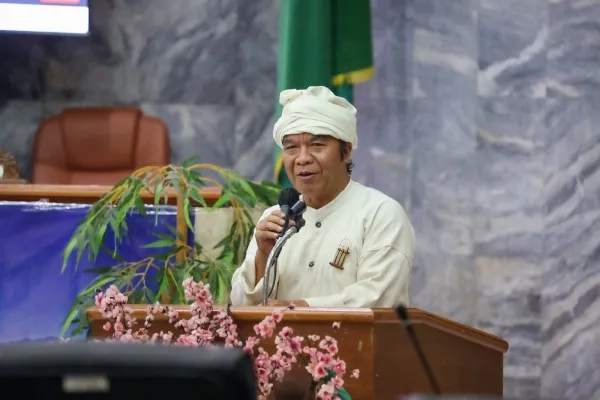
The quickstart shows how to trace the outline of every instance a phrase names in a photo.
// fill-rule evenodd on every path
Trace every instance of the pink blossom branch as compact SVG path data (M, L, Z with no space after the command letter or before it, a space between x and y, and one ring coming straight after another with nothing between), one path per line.
M255 372L258 384L258 397L265 400L269 397L274 385L282 381L287 373L297 364L302 365L311 376L315 383L318 399L333 399L340 398L335 394L344 388L344 380L347 370L345 361L338 357L339 348L336 340L331 336L310 335L306 337L295 335L292 328L285 326L276 333L277 325L283 320L283 314L286 310L293 309L293 304L282 310L276 310L254 326L255 336L250 336L245 341L240 340L236 323L227 312L215 310L209 286L188 278L183 283L186 301L191 301L190 310L191 316L187 319L181 318L175 309L157 303L149 306L142 327L134 331L136 323L132 310L128 305L128 298L113 285L96 295L96 304L99 308L103 317L107 321L103 327L107 331L113 331L111 340L131 342L157 342L177 345L199 347L211 347L223 342L225 347L239 347L253 357ZM168 318L168 322L183 333L175 337L172 332L159 332L150 336L149 331L157 313L163 314ZM271 355L262 347L257 346L264 340L273 338L275 345L275 352ZM349 376L358 380L359 371L355 369ZM332 329L339 330L340 322L333 322Z

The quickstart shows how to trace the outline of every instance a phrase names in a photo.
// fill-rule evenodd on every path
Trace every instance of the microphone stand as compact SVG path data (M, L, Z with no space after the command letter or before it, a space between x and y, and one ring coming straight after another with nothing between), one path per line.
M275 245L269 254L266 265L266 269L264 278L263 293L262 305L266 307L269 297L274 289L277 273L277 266L278 258L286 242L304 226L305 222L300 214L296 219L296 224L287 230L284 235L278 238ZM269 288L270 284L270 277L272 268L274 271L273 285Z
M440 389L429 364L425 356L415 333L413 329L412 322L409 317L406 307L401 305L396 308L396 314L402 321L412 345L416 352L420 362L424 370L430 385L435 395L440 395L441 393Z

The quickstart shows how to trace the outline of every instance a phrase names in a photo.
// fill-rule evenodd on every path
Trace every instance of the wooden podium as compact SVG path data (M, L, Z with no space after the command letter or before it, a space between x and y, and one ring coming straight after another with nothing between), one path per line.
M348 376L346 380L347 389L353 399L397 400L399 396L414 394L433 394L417 355L402 324L391 309L359 309L345 308L335 309L300 308L285 312L280 327L289 326L297 333L304 336L309 334L330 335L338 340L340 357L346 361L348 370L360 368L360 379L352 379ZM413 324L413 328L443 395L460 394L495 396L501 398L503 393L503 356L509 347L507 342L492 335L415 308L409 308L408 314ZM253 325L260 321L274 309L270 307L232 307L231 311L243 339L254 334ZM91 308L86 312L91 324L91 338L106 338L108 333L101 328L104 322L97 308ZM163 316L157 315L152 327L152 332L167 331L178 333ZM146 306L132 305L136 319L142 322L146 315ZM175 306L182 318L189 318L188 308L184 306ZM334 331L331 324L336 321L341 323L340 330Z

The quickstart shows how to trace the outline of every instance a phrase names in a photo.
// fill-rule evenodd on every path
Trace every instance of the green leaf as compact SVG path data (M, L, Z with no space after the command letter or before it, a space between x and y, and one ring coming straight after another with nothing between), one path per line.
M143 246L143 248L160 248L171 247L175 245L175 241L172 239L159 239L159 240L149 243Z
M154 203L155 205L159 205L160 199L164 188L162 180L159 180L156 185L154 189Z
M252 208L255 205L258 200L254 191L250 184L244 179L240 179L233 182L236 184L234 185L239 186L241 194L247 201L250 200Z
M192 199L197 202L204 208L208 208L208 204L207 204L205 199L200 194L198 189L194 187L193 186L190 190L190 194Z
M140 197L136 197L134 202L135 206L135 208L141 215L146 216L147 214L147 212L144 204L141 198Z
M101 289L105 286L116 281L117 277L113 275L101 275L96 277L93 281L78 294L77 297L84 297L94 293L96 290Z
M89 321L85 312L82 312L80 318L73 321L73 322L77 322L76 326L71 332L71 336L76 336L82 333L85 328L86 330L89 326Z
M72 304L70 309L61 326L61 331L60 336L63 338L71 325L76 324L78 325L71 331L71 336L75 336L88 327L89 322L85 314L85 310L95 304L95 299L92 297L88 297L84 298L76 297ZM77 318L78 314L81 317Z
M203 175L196 170L194 169L190 169L186 171L188 171L190 179L190 182L193 184L192 187L197 187L195 186L201 187L205 186L205 181Z
M187 225L190 230L194 231L194 226L191 220L190 211L190 204L189 199L190 198L186 197L184 198L183 211L185 220Z
M221 196L219 198L212 207L212 209L216 209L221 207L230 201L232 198L231 194L228 192L222 192Z
M216 288L217 292L217 298L218 304L224 304L225 299L225 295L227 291L229 286L222 273L218 273L218 277L217 281L218 283L218 288Z
M184 168L188 168L195 164L198 164L198 158L197 156L193 156L183 161L182 166Z
M69 328L82 310L78 307L75 305L73 305L63 322L61 328L60 336L63 337L67 332Z
M169 285L169 281L167 273L167 268L163 268L160 270L159 287L153 300L152 299L152 303L154 303L159 300L161 296L167 289Z
M342 400L352 400L352 399L348 392L344 389L337 389L336 391L336 395Z
M63 263L61 269L61 274L64 273L68 263L68 261L73 251L78 245L80 241L78 237L76 232L74 236L70 239L64 251L63 252ZM75 266L75 271L77 268L77 263Z

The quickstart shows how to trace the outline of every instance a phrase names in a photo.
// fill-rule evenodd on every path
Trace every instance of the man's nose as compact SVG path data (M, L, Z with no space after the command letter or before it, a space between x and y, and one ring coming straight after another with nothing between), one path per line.
M300 146L300 151L296 160L297 164L301 165L305 165L309 164L312 160L312 156L309 151L308 147L304 146Z

